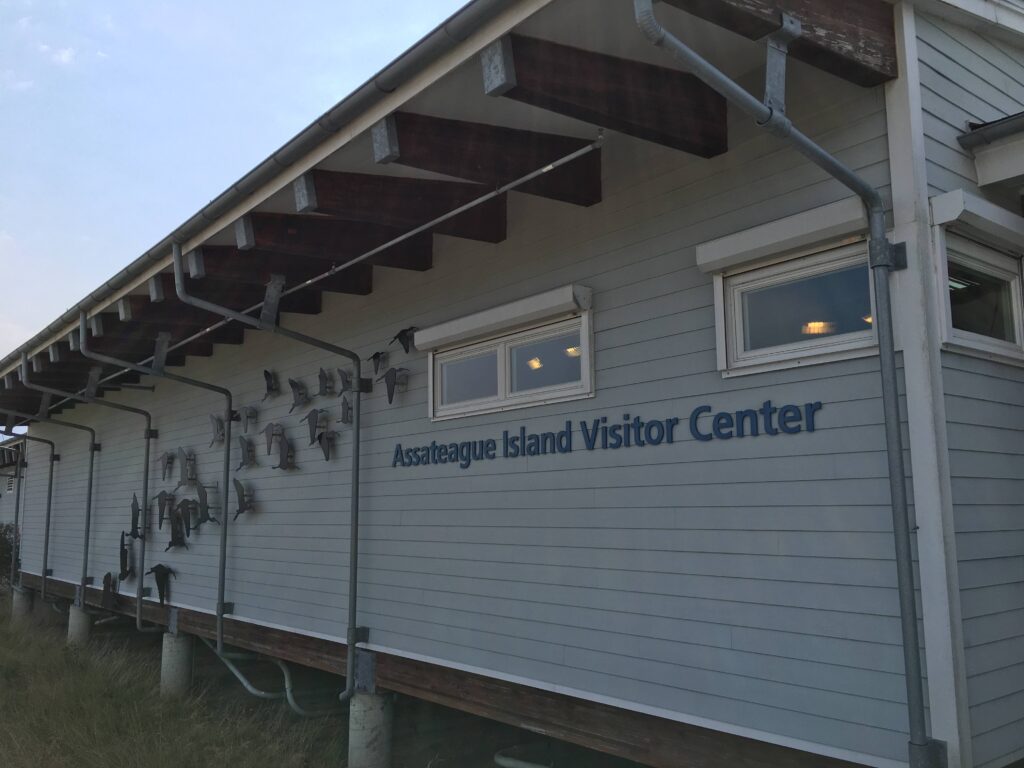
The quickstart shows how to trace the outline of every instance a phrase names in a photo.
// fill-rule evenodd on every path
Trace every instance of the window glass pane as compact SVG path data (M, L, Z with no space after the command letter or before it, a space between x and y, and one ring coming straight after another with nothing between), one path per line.
M742 302L745 351L814 340L853 332L870 330L872 323L868 268L866 263L742 293Z
M534 389L581 381L581 366L582 352L579 329L569 333L512 347L510 356L511 374L511 388L513 392L521 392Z
M1013 324L1012 297L1010 282L949 260L948 265L948 288L953 328L1015 343L1016 339Z
M463 358L441 363L440 371L441 404L449 404L492 397L496 397L498 393L497 358L497 350L491 350L476 356Z

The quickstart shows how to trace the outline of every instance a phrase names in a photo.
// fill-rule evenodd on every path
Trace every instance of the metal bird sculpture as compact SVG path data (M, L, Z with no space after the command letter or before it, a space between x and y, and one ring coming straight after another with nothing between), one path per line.
M291 389L293 398L291 407L289 413L309 402L309 396L305 384L294 379L289 378L288 383Z
M264 401L279 394L280 390L277 378L276 373L270 370L265 369L263 373L265 385L265 393L263 399Z
M417 329L416 327L411 326L398 331L398 332L389 343L389 346L393 344L397 341L402 347L405 353L409 354L413 341L414 335Z
M212 414L209 415L212 433L211 447L219 443L223 443L225 438L225 425L223 417Z
M243 433L248 433L249 425L256 423L258 416L258 409L254 406L244 406L239 411L242 428Z
M319 388L315 397L327 397L334 395L334 380L331 372L321 367L318 374Z
M192 511L193 505L197 506L195 501L186 499L179 502L173 511L170 517L170 524L171 538L165 550L165 552L174 547L184 546L188 550L186 539L190 532L190 518Z
M255 456L255 446L252 440L243 435L239 435L238 439L240 451L240 463L236 470L237 471L249 467L256 465Z
M341 404L341 417L337 421L337 423L348 425L352 423L352 407L350 402L346 396L343 396Z
M163 564L158 564L145 573L153 574L156 581L160 605L164 605L170 598L170 577L176 578L176 572L169 567Z
M266 443L266 454L271 456L274 439L283 435L283 427L278 423L271 423L266 426L263 431Z
M373 361L374 375L376 375L383 369L384 369L387 363L387 351L379 351L372 354L368 360Z
M209 506L208 495L205 486L199 484L197 488L198 501L191 511L195 513L196 517L195 521L191 527L197 531L203 523L209 522L220 523L217 519L209 514L210 504Z
M278 464L273 466L272 469L292 470L298 468L294 460L294 448L290 440L282 434L278 439L279 444L278 447Z
M343 369L336 369L339 377L339 396L343 396L345 392L352 391L353 389L353 378L351 373Z
M158 502L158 529L162 530L162 526L165 519L170 519L173 510L174 502L174 495L166 491L161 491L155 498Z
M175 487L174 491L183 486L191 488L195 486L197 476L196 473L196 459L195 454L191 451L186 452L183 448L178 448L179 476L179 482Z
M392 404L396 390L399 386L403 386L407 383L409 370L405 368L396 368L392 367L387 370L384 375L376 381L384 381L386 385L388 403Z
M126 536L123 530L120 537L120 567L119 580L124 581L135 575L131 562L130 550L126 542Z
M101 606L105 609L109 610L113 610L115 606L115 595L117 591L117 583L113 573L107 572L104 576L102 581L103 585L101 602Z
M137 495L133 493L133 497L131 505L131 523L130 536L134 539L138 539L142 537L140 527L141 507Z
M319 444L324 457L325 461L329 461L334 439L337 433L334 431L325 429L317 435L316 442Z
M235 478L233 478L236 495L238 503L233 520L237 520L240 515L246 512L251 512L255 510L254 500L252 494L246 490L242 482Z
M317 442L317 436L322 429L326 427L326 423L327 411L315 408L310 411L299 421L308 423L309 439L309 445L312 446Z
M173 470L173 465L176 457L176 453L172 451L167 451L161 457L162 480L166 480L170 477Z

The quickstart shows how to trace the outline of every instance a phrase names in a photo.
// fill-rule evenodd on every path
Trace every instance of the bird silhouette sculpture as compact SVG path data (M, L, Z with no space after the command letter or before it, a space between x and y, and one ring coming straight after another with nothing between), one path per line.
M271 456L274 439L283 435L283 427L278 423L270 423L264 428L263 432L265 437L266 447L266 454Z
M137 539L141 538L140 526L141 508L137 495L133 493L133 497L131 505L131 524L130 535L132 539Z
M300 421L308 424L309 442L310 447L317 442L317 436L322 430L326 428L327 415L327 411L315 408L310 411Z
M255 446L252 440L240 434L238 438L240 453L240 463L236 470L237 471L249 467L256 465L255 456Z
M376 375L387 366L387 351L379 351L372 354L368 360L373 362L374 375Z
M117 591L117 580L112 572L107 572L104 576L102 581L103 587L102 592L101 605L104 609L113 610L115 606L115 595Z
M265 369L263 372L265 387L265 393L262 399L264 401L279 394L280 390L277 378L276 373L270 370Z
M175 452L171 451L167 451L161 457L161 464L162 480L166 481L170 477L173 470L173 466L176 456Z
M273 469L292 470L298 468L294 460L295 457L294 448L290 440L282 433L278 438L278 464L272 466Z
M185 498L176 505L170 517L170 526L171 538L164 552L175 547L184 547L188 549L186 538L191 532L190 522L193 506L197 506L196 502Z
M173 510L175 498L173 494L166 491L161 491L155 498L158 503L158 529L162 530L162 526L165 519L170 519Z
M336 421L339 423L348 425L352 423L352 406L347 396L343 396L341 404L341 411L340 418Z
M174 491L183 486L191 488L195 485L197 476L196 473L196 459L195 454L191 451L187 452L179 446L177 459L179 464L179 482L175 487Z
M131 562L131 556L130 549L126 541L126 533L122 531L120 537L120 567L119 580L124 581L135 574Z
M170 577L176 578L176 572L168 566L163 564L156 564L146 574L153 574L156 582L160 604L163 605L170 600Z
M223 442L225 438L225 425L223 417L211 414L209 416L211 426L212 436L210 447Z
M192 528L197 531L202 525L208 522L213 522L219 525L219 521L209 513L210 508L207 491L203 485L199 484L197 487L197 497L196 506L191 509L196 516Z
M334 395L334 380L332 374L324 368L320 368L318 374L319 388L316 394L317 397L327 397Z
M353 377L351 373L343 369L338 368L337 371L339 378L339 396L343 396L347 392L353 390Z
M403 386L407 383L409 370L405 368L397 368L391 367L377 381L384 381L386 385L388 403L392 404L396 390L399 386Z
M258 411L256 407L252 406L243 406L239 412L243 433L248 433L249 425L256 423L258 416Z
M233 478L237 501L238 503L233 520L237 520L240 515L246 512L252 512L255 508L254 501L251 493L247 492L243 483L236 478Z
M401 345L405 353L408 354L412 346L415 332L419 329L413 326L399 330L389 343L389 346L397 342Z
M288 412L291 413L297 408L301 407L309 402L309 396L305 384L297 380L289 378L288 383L292 392L292 404Z

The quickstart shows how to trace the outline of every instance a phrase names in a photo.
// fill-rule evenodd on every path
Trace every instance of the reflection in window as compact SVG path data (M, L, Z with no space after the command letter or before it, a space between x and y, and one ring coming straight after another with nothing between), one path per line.
M1011 285L1008 281L950 260L948 264L948 288L953 328L1013 343L1017 342L1014 326Z
M578 330L567 334L531 342L511 348L511 392L519 392L577 382L581 380L581 360L580 335Z
M441 404L450 404L495 397L498 393L498 379L497 350L492 350L480 355L452 360L441 364Z
M743 348L747 351L803 342L872 329L872 316L868 268L866 264L858 264L850 267L743 292L742 296L743 318Z

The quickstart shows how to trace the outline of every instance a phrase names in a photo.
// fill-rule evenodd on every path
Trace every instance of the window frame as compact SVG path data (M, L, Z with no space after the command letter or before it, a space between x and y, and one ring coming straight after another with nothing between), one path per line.
M743 351L743 294L750 291L784 284L862 264L868 269L868 285L872 317L876 315L875 296L868 263L867 244L861 237L854 242L834 243L826 246L789 254L771 261L742 267L715 275L718 368L723 377L728 377L874 355L877 351L877 329L874 323L870 329L748 351Z
M461 342L431 350L428 355L428 410L430 420L437 421L489 413L495 413L533 406L594 397L594 370L593 333L590 310L584 310L566 317L556 317L507 330L467 342ZM512 347L562 335L579 328L581 352L580 359L581 378L578 382L548 386L517 393L512 391L510 357ZM479 355L496 349L498 373L498 392L496 396L461 402L447 406L440 403L440 384L441 366L445 363Z
M957 350L981 353L985 356L1024 362L1024 294L1022 290L1022 268L1020 258L994 247L969 238L955 231L945 231L943 235L941 253L941 276L944 346ZM948 291L949 263L952 259L954 263L1010 283L1012 320L1016 342L1010 342L955 328L952 323L952 308Z

